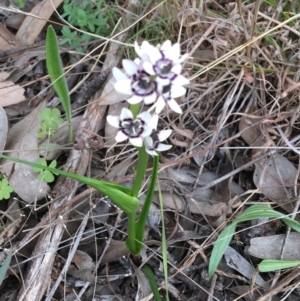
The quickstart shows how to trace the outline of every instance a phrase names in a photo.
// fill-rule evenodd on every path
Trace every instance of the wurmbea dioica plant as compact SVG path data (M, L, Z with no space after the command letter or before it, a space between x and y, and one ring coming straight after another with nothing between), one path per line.
M127 100L130 105L130 109L124 108L122 110L120 116L107 116L107 121L119 130L115 138L116 142L121 142L128 139L130 144L138 149L139 159L137 171L134 183L131 192L131 197L137 197L145 174L149 155L154 156L151 182L141 214L137 220L135 215L128 214L128 237L126 243L128 249L134 254L138 254L141 250L145 225L154 192L158 169L158 152L168 150L173 146L162 143L173 133L170 129L159 131L157 129L159 114L167 104L172 110L180 114L182 111L174 98L182 96L187 92L183 86L189 83L188 79L181 75L182 69L182 62L186 59L187 55L180 56L180 45L177 43L172 45L171 41L166 41L160 46L156 47L145 41L140 46L135 42L135 50L138 56L134 61L126 59L122 61L124 72L117 68L113 68L113 74L117 81L114 86L116 90L129 96ZM150 105L154 104L156 114L152 115L147 111L139 113L142 104L146 105Z
M31 162L9 157L2 155L2 157L18 162L72 178L97 189L107 196L122 210L128 215L128 234L126 245L129 251L136 256L141 252L145 226L154 193L158 170L158 152L169 150L171 145L163 143L172 133L170 129L158 131L157 127L160 113L167 104L174 112L183 113L174 98L185 95L186 90L183 86L189 83L188 79L181 75L182 63L188 54L180 56L180 47L178 43L172 45L170 41L164 42L161 46L155 47L145 41L139 46L135 42L135 50L138 56L134 61L124 59L122 63L125 74L119 68L113 68L113 74L116 79L115 89L128 95L129 109L123 108L120 116L107 116L107 122L118 129L115 139L118 143L126 140L138 150L138 166L132 189L120 185L90 178L69 172ZM139 205L138 196L146 171L149 155L153 156L153 164L151 180L143 207L137 219L137 209ZM142 105L154 105L155 112L152 116L148 111L140 112Z

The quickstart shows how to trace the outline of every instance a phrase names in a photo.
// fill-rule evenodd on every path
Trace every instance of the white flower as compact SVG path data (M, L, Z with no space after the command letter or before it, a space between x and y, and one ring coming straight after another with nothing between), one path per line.
M190 82L188 79L181 75L182 69L182 62L187 58L188 54L186 54L180 57L180 43L171 44L171 41L167 40L159 47L155 47L144 40L140 48L135 42L135 49L139 57L143 59L143 67L148 74L157 76L157 81L164 86L169 84L176 85L186 85Z
M173 130L165 130L159 131L153 130L150 136L144 138L145 149L147 153L153 156L155 156L157 155L157 151L160 152L168 150L173 146L171 145L169 145L161 143L161 142L165 140L171 135L172 131Z
M110 116L112 115L107 116L107 120L109 124L110 124L114 127L118 128L119 130L115 138L116 142L120 142L124 141L129 138L129 142L136 147L142 147L143 143L143 139L151 135L153 128L147 125L152 119L152 115L148 112L143 112L139 114L135 120L133 119L133 115L131 111L127 108L123 108L121 112L120 116Z
M135 104L139 103L143 101L146 105L154 103L158 99L157 83L153 77L144 70L143 65L143 61L138 59L134 61L125 59L121 62L126 73L126 75L119 70L118 68L114 67L113 70L113 74L117 81L114 86L117 91L131 96L127 101L131 104Z
M172 94L170 90L169 92L165 93L160 96L159 97L155 105L156 109L156 113L158 114L163 110L166 105L166 104L175 112L179 114L182 114L182 110L176 101L172 96ZM174 97L176 97L175 95Z

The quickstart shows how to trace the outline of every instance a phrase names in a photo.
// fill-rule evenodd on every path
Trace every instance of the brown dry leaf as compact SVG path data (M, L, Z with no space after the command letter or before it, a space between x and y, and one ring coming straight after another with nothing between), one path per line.
M263 146L266 142L266 140L261 131L259 120L260 121L263 119L261 118L242 117L239 123L239 131L244 131L242 130L246 129L241 135L243 139L247 142L248 145L253 146Z
M3 81L5 82L0 82L0 105L4 107L5 107L22 102L22 101L26 100L24 93L25 91L21 86L17 85L10 81Z
M92 274L95 268L95 264L92 259L86 252L79 250L77 250L72 260L72 264L74 264L69 267L68 272L68 274L78 279L86 281L93 283L95 280L95 276Z
M22 222L21 211L19 207L19 200L15 198L11 198L9 201L7 210L1 216L1 218L6 217L6 222L4 231L1 232L0 237L0 245L2 245L9 240L11 236L15 234L16 230L20 227L20 223Z
M29 45L33 44L47 22L53 13L56 8L64 1L62 0L45 0L38 4L31 10L31 14L39 18L28 16L26 17L18 31L16 35L16 39L23 45Z
M9 132L7 139L6 148L9 152L7 155L34 162L36 162L39 157L38 142L37 135L40 130L40 121L37 116L45 106L45 102L43 102L23 119L12 127ZM37 180L38 173L33 172L33 168L30 166L18 163L14 163L8 160L1 160L0 172L9 178L9 183L14 188L14 192L18 194L25 202L30 203L44 198L50 189L46 182Z
M286 236L284 234L252 238L250 241L250 247L248 251L253 256L261 259L294 260L300 260L300 233L296 232L293 232L288 235L286 242L285 240ZM284 250L282 254L282 259L281 256L281 250L284 243Z
M249 279L252 279L254 274L256 273L254 267L243 257L234 249L232 247L228 246L224 254L225 259L228 266L242 274L243 276ZM262 287L266 286L266 284L262 277L260 275L256 274L255 281L255 283Z
M253 177L253 181L260 193L264 194L269 199L276 202L280 206L289 213L292 213L294 208L294 202L291 201L294 197L295 186L295 182L297 175L297 170L294 166L289 160L279 154L275 154L266 159L263 159L256 163L255 164L255 171Z
M195 193L195 197L191 198L187 197L187 204L191 213L202 214L208 216L218 217L227 212L228 208L226 204L222 202L217 202L213 200L214 192L209 189ZM186 204L177 194L164 191L162 195L164 206L180 212L184 211ZM158 193L154 194L153 202L159 203L158 197Z
M1 23L0 24L0 51L6 51L8 50L17 48L21 46L21 44L20 42L16 40L15 36Z
M256 291L258 290L253 291L252 287L251 287L247 285L240 285L242 286L237 286L229 288L228 289L238 295L243 297L247 301L249 301L258 300L260 293ZM275 299L272 298L272 301L275 301ZM276 298L276 301L280 301L278 300Z
M113 238L110 242L109 246L101 262L101 265L105 265L106 263L118 260L119 258L123 256L127 256L129 253L130 252L126 249L125 242L123 241L113 240Z

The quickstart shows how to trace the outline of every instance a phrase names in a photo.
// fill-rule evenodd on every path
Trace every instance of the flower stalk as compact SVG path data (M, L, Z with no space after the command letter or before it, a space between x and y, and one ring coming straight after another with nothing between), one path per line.
M172 130L158 130L159 114L167 104L174 112L181 114L182 110L174 98L182 96L186 93L186 88L182 87L190 82L188 79L181 75L182 67L182 62L186 59L187 55L180 56L180 45L177 43L173 45L170 41L167 41L157 48L145 41L140 46L135 42L135 50L138 56L134 61L126 59L122 61L123 71L117 68L113 68L113 74L116 79L115 88L118 91L129 96L127 100L130 105L129 109L123 108L120 116L108 116L107 121L118 130L115 140L119 142L127 140L138 150L138 164L134 182L130 194L131 197L137 198L143 182L148 163L149 155L153 156L153 166L151 179L145 201L138 220L135 212L128 213L128 237L126 241L126 245L129 251L134 255L138 255L142 249L142 245L146 223L154 193L157 179L159 160L158 152L169 150L173 146L163 143L171 134ZM155 112L153 116L147 111L141 112L142 104L145 106L154 104Z

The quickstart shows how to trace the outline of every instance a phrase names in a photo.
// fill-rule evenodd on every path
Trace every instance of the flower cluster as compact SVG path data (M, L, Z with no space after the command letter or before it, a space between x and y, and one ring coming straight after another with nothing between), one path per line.
M157 132L158 115L164 108L167 104L174 112L181 114L182 110L174 98L185 95L186 91L185 85L189 83L188 79L181 75L182 69L182 63L188 55L180 56L180 45L177 43L173 45L170 41L166 41L161 45L156 47L145 41L140 46L135 42L135 50L138 57L133 61L125 59L122 62L124 73L118 68L113 68L113 74L117 81L114 89L128 96L127 102L132 105L143 103L146 105L154 104L156 114L152 117L149 112L144 112L134 117L131 111L127 109L123 109L120 116L108 116L107 119L111 125L119 129L116 138L117 143L128 139L131 144L137 147L145 146L148 153L152 155L157 155L156 151L170 150L171 146L161 143L171 135L171 130Z

